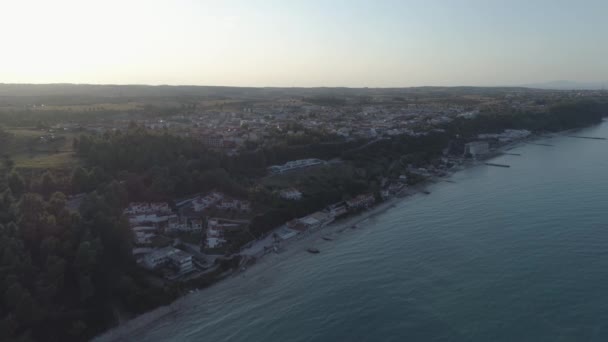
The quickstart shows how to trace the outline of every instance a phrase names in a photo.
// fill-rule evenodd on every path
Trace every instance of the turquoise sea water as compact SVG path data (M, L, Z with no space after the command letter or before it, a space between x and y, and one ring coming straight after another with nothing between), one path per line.
M321 254L298 253L285 260L276 260L236 280L231 280L194 295L183 310L139 330L124 340L161 341L534 341L608 341L608 141L558 137L540 140L554 147L523 145L512 151L523 155L497 157L494 162L510 164L511 168L480 166L458 172L451 179L457 183L440 183L429 188L432 193L398 203L396 207L363 223L360 229L346 231L334 241L317 241ZM580 135L608 137L608 122L576 133Z

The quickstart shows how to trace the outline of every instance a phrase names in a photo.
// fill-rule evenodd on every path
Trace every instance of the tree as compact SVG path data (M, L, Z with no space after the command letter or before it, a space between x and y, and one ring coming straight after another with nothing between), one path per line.
M76 167L72 173L71 178L71 184L73 193L78 193L90 191L93 189L90 185L88 172L82 167Z
M9 171L13 170L15 164L11 157L9 155L5 155L3 159L3 163L6 169Z
M50 172L46 171L42 176L40 182L39 188L40 192L44 197L44 198L48 198L57 188L57 185L53 176L52 176Z
M25 190L25 183L23 179L20 174L14 171L9 175L8 182L8 184L11 191L14 196L20 197L23 193Z

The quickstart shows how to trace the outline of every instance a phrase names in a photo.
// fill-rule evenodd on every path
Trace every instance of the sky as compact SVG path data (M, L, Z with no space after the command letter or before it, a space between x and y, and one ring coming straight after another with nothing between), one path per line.
M0 0L0 83L60 83L261 86L301 86L396 87L434 85L515 85L557 80L570 80L584 82L608 81L608 0L323 0L67 0Z

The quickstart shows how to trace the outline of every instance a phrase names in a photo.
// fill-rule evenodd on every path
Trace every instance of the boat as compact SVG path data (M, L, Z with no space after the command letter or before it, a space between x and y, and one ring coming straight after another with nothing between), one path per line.
M329 237L324 237L326 236L322 237L323 240L328 241L333 241L333 239Z
M427 195L431 194L431 192L429 191L425 190L423 191L421 192Z
M317 254L321 252L316 248L311 247L307 249L308 252L312 254Z

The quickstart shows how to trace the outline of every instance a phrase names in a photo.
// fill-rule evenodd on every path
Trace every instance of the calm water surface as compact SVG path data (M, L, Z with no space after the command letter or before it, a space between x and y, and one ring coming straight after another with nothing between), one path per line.
M608 141L560 137L543 140L554 147L524 145L513 150L523 156L502 156L493 161L512 165L510 169L480 166L453 175L454 183L441 183L431 188L432 194L401 202L393 209L366 222L361 229L345 232L336 241L315 243L323 252L315 256L303 252L248 273L237 281L229 281L195 295L189 306L177 314L146 327L127 339L147 341L521 341L608 341ZM608 137L608 122L576 134Z

